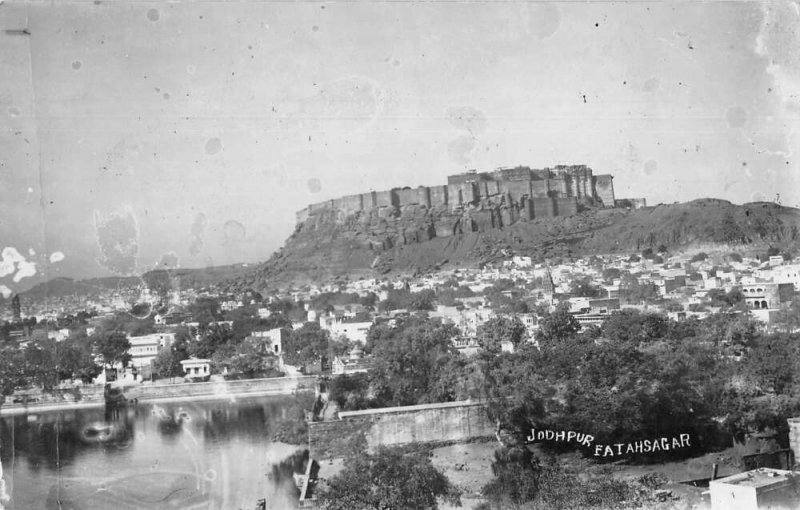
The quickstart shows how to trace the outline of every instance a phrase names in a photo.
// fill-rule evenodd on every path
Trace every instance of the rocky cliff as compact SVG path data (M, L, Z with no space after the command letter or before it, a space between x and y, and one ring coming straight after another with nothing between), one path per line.
M800 210L769 203L732 204L724 200L702 199L686 203L648 207L636 210L588 208L570 216L526 220L509 216L502 207L453 209L420 205L380 208L346 215L332 210L310 216L300 223L281 249L268 260L233 282L233 287L275 288L290 283L318 282L345 275L352 277L373 276L395 272L421 272L443 267L471 266L513 254L533 256L538 259L553 257L576 257L602 253L632 253L663 244L672 249L710 243L755 248L770 245L790 247L800 243Z

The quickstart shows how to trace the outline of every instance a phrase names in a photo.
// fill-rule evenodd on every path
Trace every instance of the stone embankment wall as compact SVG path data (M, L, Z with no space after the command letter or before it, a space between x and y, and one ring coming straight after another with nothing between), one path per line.
M145 385L132 386L124 390L125 396L129 399L136 399L140 402L155 401L162 399L176 399L188 397L213 397L226 398L232 396L291 394L296 391L314 391L316 383L316 377L309 376L305 377L284 377L264 379L254 379L218 382L206 382L181 384Z
M309 422L309 447L312 459L325 459L343 457L354 454L362 449L373 450L379 446L398 446L417 442L422 443L453 441L461 441L494 436L496 429L487 417L485 403L481 402L452 402L446 403L374 409L350 412L340 412L338 420L315 422Z
M154 402L162 400L197 400L235 397L240 396L285 395L300 391L315 391L316 378L312 376L307 377L283 377L277 378L214 382L166 384L141 384L125 387L123 391L126 398L130 400L136 399L140 402ZM65 409L103 405L104 400L103 386L85 386L68 390L57 390L51 393L39 393L29 396L29 403L13 403L13 398L8 396L0 408L0 414L17 414L29 412Z

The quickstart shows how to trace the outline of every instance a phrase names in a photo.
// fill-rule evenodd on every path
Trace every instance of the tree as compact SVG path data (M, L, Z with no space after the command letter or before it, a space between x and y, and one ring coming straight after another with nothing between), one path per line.
M457 352L451 341L460 334L453 324L443 324L440 320L412 317L398 324L395 328L381 327L372 329L368 338L368 345L376 360L376 365L370 375L376 398L385 405L411 405L436 401L431 394L431 389L437 380L440 371Z
M517 316L512 318L500 317L494 317L478 327L478 341L482 348L491 352L499 352L501 349L501 344L506 341L510 342L516 347L525 339L527 331L524 325Z
M369 389L369 376L365 373L356 373L339 375L330 379L327 385L329 400L334 401L338 404L340 409L348 411L365 409L370 406Z
M188 309L195 321L202 325L217 321L222 319L222 315L219 302L215 299L206 297L198 297L188 308Z
M169 348L163 349L158 352L152 363L153 371L159 377L182 377L184 373L183 367L180 362L189 358L189 345L188 343L191 336L187 328L181 327L176 330L175 338Z
M525 447L511 448L504 447L495 451L492 466L492 472L495 478L484 485L482 492L495 507L502 508L513 508L535 499L539 490L539 480L541 469L535 457Z
M56 343L54 339L44 338L35 341L29 344L24 350L24 358L25 374L29 382L48 392L58 385L59 379L57 363Z
M108 367L113 367L114 364L119 363L124 367L129 363L132 357L129 352L131 345L126 334L118 331L103 331L96 333L93 337L94 351L103 357L104 364Z
M429 453L402 453L401 449L380 447L374 454L366 453L346 458L344 470L329 480L320 488L317 502L322 509L331 510L438 509L438 499L442 498L455 505L460 505L460 491L450 483L448 479L432 465Z
M323 363L327 360L329 345L329 335L327 331L321 329L319 323L307 322L299 329L292 332L284 343L283 348L284 362L290 365L301 367L317 363Z
M266 351L260 342L250 339L239 344L229 362L231 370L234 374L239 374L245 377L250 378L261 376L272 370L274 367L275 356L271 353ZM269 363L272 359L273 363Z
M199 358L210 358L220 349L231 342L233 338L233 334L230 328L225 325L209 325L204 330L201 323L201 333L199 341L190 343L187 349L187 353L191 356Z
M617 268L608 268L604 270L602 275L604 280L611 281L621 276L621 271Z
M591 277L586 277L573 279L570 285L570 293L575 297L582 297L597 298L604 294L604 290L594 285L593 285Z
M637 303L656 298L659 296L658 288L652 283L640 283L636 277L632 275L625 275L620 285L620 296L630 303Z
M753 381L765 391L773 391L779 394L786 392L795 381L795 375L800 367L800 351L797 346L800 335L775 334L759 338L755 341L753 346L746 355L747 363L742 367Z
M94 356L92 352L92 341L87 337L84 328L74 332L64 341L59 344L58 358L59 374L60 379L78 379L86 383L91 382L94 378L98 376L102 369L96 364Z
M642 313L637 310L626 309L614 314L605 321L602 327L602 335L616 342L649 343L663 338L667 335L669 322L665 316L653 313Z
M775 325L786 332L793 332L800 329L800 297L796 297L788 308L782 309L777 313L777 317L775 319Z
M26 387L30 384L29 379L25 372L25 357L23 352L15 346L0 346L0 404L2 404L5 396L11 395L15 390Z
M696 254L690 259L690 263L705 261L708 257L708 255L704 252L700 252Z
M546 314L540 319L539 329L536 334L536 339L540 345L550 345L554 343L562 342L567 339L574 336L580 329L580 325L573 315L569 312L569 308L567 304L560 304L553 313Z

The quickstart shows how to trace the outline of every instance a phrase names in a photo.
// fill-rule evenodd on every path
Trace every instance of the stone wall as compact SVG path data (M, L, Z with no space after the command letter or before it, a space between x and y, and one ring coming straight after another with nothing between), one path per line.
M125 386L122 392L128 400L136 399L141 402L189 399L202 400L207 399L230 398L237 396L278 395L286 395L301 391L314 391L317 379L311 375L302 377L285 377L212 382L164 384L154 384L144 383ZM34 400L26 404L14 403L10 397L0 407L0 414L14 413L52 407L69 408L73 405L93 403L99 405L104 404L104 389L102 385L86 385L77 389L63 390L56 390L50 393L38 392L30 397Z
M394 210L408 206L432 207L457 211L470 207L493 207L502 206L510 208L505 217L500 217L491 224L506 226L518 219L545 218L574 214L578 211L571 201L555 202L540 199L572 199L601 200L606 207L614 204L612 175L592 176L592 170L584 165L560 166L554 169L532 170L526 167L498 170L492 173L469 172L448 177L448 185L412 188L408 187L346 196L310 205L296 213L297 224L319 220L316 216L332 212L338 223L361 212L377 210L384 218L395 214ZM524 202L528 198L533 199L532 207L526 207Z
M542 180L534 180L530 182L531 188L531 198L544 198L549 196L548 194L550 190L550 183L548 179L544 179Z
M613 182L613 176L609 175L599 175L594 177L594 184L597 196L602 202L605 207L614 207L615 201Z
M432 207L442 206L446 206L448 203L448 189L446 185L442 186L434 186L429 188L430 203Z
M375 195L376 197L375 202L377 207L391 207L397 205L397 201L396 196L392 189L388 191L376 192Z
M420 199L418 189L405 188L395 190L397 197L397 204L401 206L406 205L414 205L423 203Z
M800 417L796 417L794 418L790 418L787 420L789 427L789 447L794 453L795 460L800 459Z
M510 193L510 195L518 201L524 196L527 195L528 197L532 196L532 181L514 180L500 181L500 190L504 193Z
M574 197L570 198L562 198L552 199L556 201L555 210L555 214L558 216L564 216L575 215L578 211L578 207L577 198Z
M309 422L309 447L312 458L319 460L348 456L362 449L373 450L379 446L399 446L416 442L425 443L452 441L461 441L494 436L495 428L486 415L485 403L480 402L453 402L447 403L387 408L348 412L340 412L338 420L319 422Z
M544 218L551 218L555 216L555 205L553 199L549 198L532 198L533 211L533 215L535 219Z
M364 209L363 198L361 194L357 195L352 195L346 196L333 200L332 207L338 210L343 211L348 214L354 213Z

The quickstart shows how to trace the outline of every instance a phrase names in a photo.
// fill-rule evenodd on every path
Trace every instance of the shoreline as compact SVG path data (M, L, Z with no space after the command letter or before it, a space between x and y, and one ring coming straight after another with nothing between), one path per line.
M266 389L250 391L239 391L220 393L176 395L160 396L136 396L127 399L130 401L135 399L137 404L147 404L177 402L215 401L242 398L250 398L280 396L293 396L299 393L314 392L310 388L294 388L289 391L282 389ZM101 408L105 406L105 400L93 400L91 401L55 403L48 403L10 407L0 406L0 416L12 416L95 408Z

